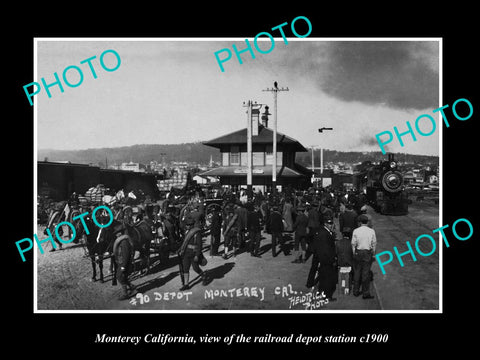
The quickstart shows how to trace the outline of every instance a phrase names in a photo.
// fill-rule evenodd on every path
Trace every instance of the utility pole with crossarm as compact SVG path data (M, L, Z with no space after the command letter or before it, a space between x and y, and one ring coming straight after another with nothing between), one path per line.
M277 165L277 93L280 91L289 91L288 87L286 88L278 88L278 84L275 80L273 88L268 88L261 91L269 91L273 92L274 98L274 104L273 137L273 150L272 177L272 192L275 194L277 191L276 187Z

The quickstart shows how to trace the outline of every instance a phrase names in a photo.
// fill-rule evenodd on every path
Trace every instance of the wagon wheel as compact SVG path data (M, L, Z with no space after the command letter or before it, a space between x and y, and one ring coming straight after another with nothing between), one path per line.
M208 205L207 206L205 212L206 213L205 218L205 229L208 230L210 229L211 225L211 220L213 215L213 211L216 210L222 212L222 208L219 204L213 203Z
M46 230L47 229L54 235L55 235L55 231L57 224L59 224L63 219L63 212L60 210L56 210L50 215L48 219L47 224L45 227L44 234L47 235ZM63 237L63 227L60 227L58 230L59 235Z

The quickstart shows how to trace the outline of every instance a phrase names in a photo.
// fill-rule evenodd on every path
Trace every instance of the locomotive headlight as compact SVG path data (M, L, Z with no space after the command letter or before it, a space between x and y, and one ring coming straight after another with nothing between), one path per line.
M400 191L403 184L403 179L401 175L398 171L389 171L384 174L384 175L382 179L382 184L385 190L389 192L395 192Z

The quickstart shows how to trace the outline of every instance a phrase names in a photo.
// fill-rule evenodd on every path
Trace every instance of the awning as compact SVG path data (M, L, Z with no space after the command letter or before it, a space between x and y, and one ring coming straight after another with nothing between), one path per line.
M203 176L233 176L244 177L247 175L248 169L247 167L237 166L225 166L211 169L198 175ZM277 177L301 177L308 176L308 174L305 174L285 166L277 166ZM252 176L265 176L272 177L272 166L254 166L252 170Z

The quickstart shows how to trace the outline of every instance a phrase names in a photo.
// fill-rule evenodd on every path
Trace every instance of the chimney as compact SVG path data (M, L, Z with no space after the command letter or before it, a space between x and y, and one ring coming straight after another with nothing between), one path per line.
M268 116L271 115L268 110L269 110L269 107L267 106L265 106L265 112L262 114L261 119L261 123L264 127L268 127Z

